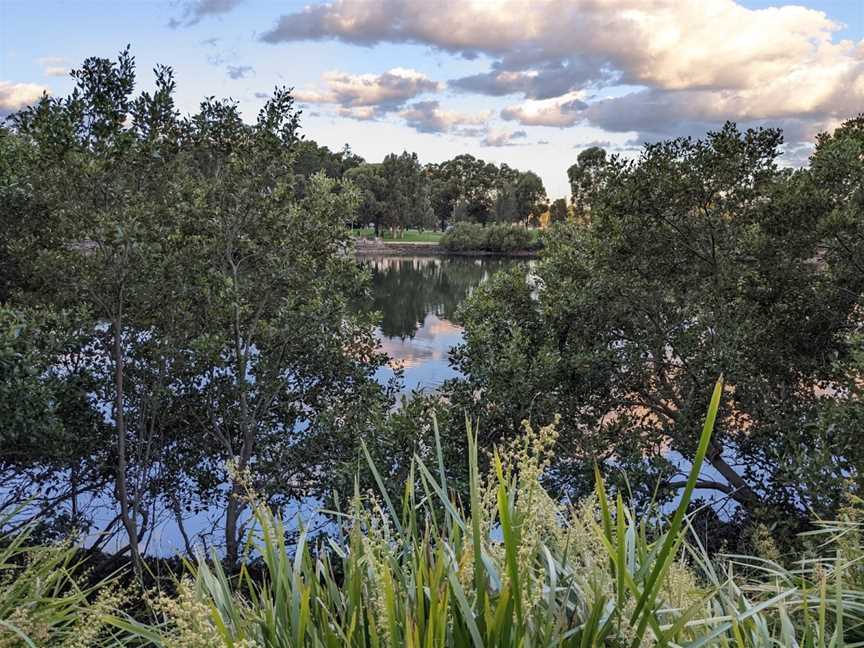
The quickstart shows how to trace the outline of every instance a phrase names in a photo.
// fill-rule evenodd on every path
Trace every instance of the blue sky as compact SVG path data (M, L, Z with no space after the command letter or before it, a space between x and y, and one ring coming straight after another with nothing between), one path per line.
M812 136L864 107L864 0L804 0L796 6L761 0L336 0L324 2L241 0L59 2L0 0L0 114L9 113L42 93L65 94L73 87L65 71L89 55L113 56L129 42L137 61L141 87L149 85L154 63L173 65L178 81L177 100L182 110L193 111L204 95L231 96L251 118L275 84L294 86L304 106L303 132L320 143L339 149L345 143L373 162L392 151L416 150L423 161L439 161L464 152L540 173L552 198L567 194L566 170L581 149L596 143L623 155L633 155L641 142L679 135L698 135L730 118L746 125L780 125L787 131L787 163L805 161Z

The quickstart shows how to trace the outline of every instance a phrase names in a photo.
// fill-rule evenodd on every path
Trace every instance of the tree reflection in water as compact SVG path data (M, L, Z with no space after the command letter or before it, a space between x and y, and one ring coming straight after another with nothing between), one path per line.
M455 320L457 308L474 288L494 273L515 263L513 259L481 257L366 257L362 261L368 264L372 272L372 300L365 306L381 313L379 332L382 349L389 354L396 364L404 369L405 390L410 390L422 387L436 387L454 374L447 361L449 349L462 340L462 329Z

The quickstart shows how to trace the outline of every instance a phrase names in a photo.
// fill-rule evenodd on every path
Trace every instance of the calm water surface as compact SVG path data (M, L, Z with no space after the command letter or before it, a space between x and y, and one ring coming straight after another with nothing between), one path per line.
M378 332L381 347L392 359L391 366L403 368L405 392L420 389L431 390L437 388L443 381L457 374L448 364L448 354L451 347L462 341L462 329L456 320L456 309L474 289L493 274L514 264L516 260L490 257L365 257L361 260L372 269L372 308L382 316ZM384 380L393 375L392 368L379 371L379 379Z

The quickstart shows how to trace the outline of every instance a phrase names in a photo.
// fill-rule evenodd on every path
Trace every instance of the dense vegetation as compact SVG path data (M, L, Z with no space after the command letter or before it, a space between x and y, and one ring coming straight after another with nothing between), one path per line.
M739 131L732 123L700 140L680 139L648 145L631 161L590 148L568 169L572 200L552 203L541 257L527 282L525 266L497 274L468 296L456 315L466 333L450 360L461 375L434 394L415 394L396 405L400 377L383 384L375 377L388 360L375 341L376 314L367 307L370 274L352 256L350 227L445 229L443 247L507 252L535 245L526 223L548 209L539 177L465 156L425 167L409 152L370 165L347 149L336 153L303 138L291 91L277 88L252 123L242 120L235 103L208 98L192 116L178 113L171 69L157 67L155 88L135 94L135 61L124 51L116 61L90 58L74 74L78 87L69 97L45 97L0 128L0 511L1 645L82 645L139 638L165 646L470 645L826 645L863 639L858 508L864 458L858 437L864 422L864 116L819 137L808 169L780 168L781 132L771 129ZM155 603L136 589L151 581L152 544L167 523L182 537L194 580L171 584ZM721 373L726 378L722 409L713 408L701 438L704 400ZM326 511L296 524L289 512L321 506ZM405 308L399 331L416 324L417 308ZM114 581L89 588L117 570L132 590ZM451 312L432 284L426 296Z
M440 245L449 251L485 251L499 253L505 253L537 249L539 241L533 234L531 230L506 224L498 224L485 227L474 223L458 223L444 234L440 241Z

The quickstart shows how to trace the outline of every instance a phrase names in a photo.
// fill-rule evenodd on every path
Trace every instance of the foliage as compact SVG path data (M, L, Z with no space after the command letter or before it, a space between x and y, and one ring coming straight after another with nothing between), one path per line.
M335 179L343 179L351 170L364 163L363 158L354 153L347 143L342 150L334 153L327 146L320 146L312 140L304 139L296 144L295 156L293 164L295 194L301 198L305 195L307 182L316 174L323 173L328 177Z
M100 547L122 531L118 557L128 552L140 577L142 549L166 514L174 518L185 540L184 518L206 510L225 510L220 527L229 558L237 556L244 534L242 500L222 467L232 458L239 471L251 474L274 509L294 499L329 492L324 464L351 457L360 437L392 401L373 377L385 358L376 349L371 315L352 311L352 302L365 291L369 276L345 253L351 245L347 225L360 198L354 186L319 173L304 178L301 192L295 185L299 139L299 115L289 91L277 88L251 124L243 121L235 102L206 98L197 113L182 118L172 103L175 86L170 68L157 67L155 90L134 96L135 64L127 49L115 60L89 58L74 75L78 85L69 97L47 98L14 117L1 142L22 163L1 167L0 189L17 211L2 218L32 224L11 230L8 292L17 312L3 321L3 388L20 389L29 399L3 400L10 420L28 433L48 425L33 412L50 416L54 443L24 445L17 436L12 454L4 454L4 489L19 501L38 495L35 510L83 524L81 509L111 497L119 515L91 536ZM34 317L32 325L21 326L17 313ZM348 151L340 155L347 166L356 162Z
M466 342L452 354L454 366L466 378L447 384L449 401L484 421L484 446L512 436L525 417L544 424L560 413L561 452L548 482L556 492L577 496L589 490L593 460L612 475L626 467L632 493L648 501L659 483L658 497L671 497L684 483L678 474L687 467L678 457L691 455L695 412L690 403L720 370L727 374L731 408L719 422L708 460L713 470L699 482L704 492L736 501L738 517L764 519L778 536L789 538L804 524L808 509L827 516L836 509L844 484L833 477L846 471L860 475L856 450L838 435L819 433L820 390L842 390L847 383L834 361L849 354L848 331L860 326L860 281L855 278L852 255L825 254L816 262L827 229L838 215L811 172L779 170L775 163L781 134L773 129L742 132L730 125L700 141L683 139L646 146L638 161L609 160L592 206L589 224L567 223L546 234L544 253L529 286L519 272L497 277L474 292L462 310ZM847 215L840 233L861 222ZM860 177L846 173L847 182L860 182Z
M483 251L503 253L533 249L533 240L531 232L524 227L505 224L498 224L485 227L472 223L458 223L445 233L440 242L441 246L450 251Z
M602 188L604 180L604 171L608 162L605 150L595 145L580 152L577 157L577 162L567 169L567 174L571 190L571 199L577 216L582 216L589 211L598 191Z
M443 231L446 223L462 220L484 224L491 220L499 222L527 222L530 217L542 212L540 205L546 200L546 193L539 176L532 172L521 172L504 164L499 167L469 155L461 155L436 165L427 165L427 171L430 181L430 198L432 207Z
M566 202L563 198L559 198L552 202L549 210L551 223L562 223L566 221L568 216L568 210Z
M78 561L76 549L69 545L36 545L32 540L32 526L26 526L13 535L0 536L0 645L4 648L32 648L36 646L49 646L59 648L94 648L104 645L116 645L117 635L106 622L109 614L125 605L127 593L121 590L114 579L105 580L91 586L84 586L83 565ZM13 509L0 516L0 527L7 526L16 519L17 511Z

